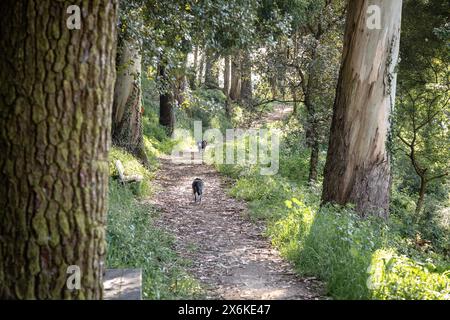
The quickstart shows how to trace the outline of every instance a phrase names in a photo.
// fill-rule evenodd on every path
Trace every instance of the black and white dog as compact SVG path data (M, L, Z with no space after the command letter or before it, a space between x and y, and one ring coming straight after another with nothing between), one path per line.
M205 140L201 140L203 141L198 141L197 144L198 149L199 153L201 153L205 151L207 145L207 141Z
M193 193L194 197L194 202L197 203L197 202L201 203L204 186L204 185L203 181L199 178L195 178L192 184Z

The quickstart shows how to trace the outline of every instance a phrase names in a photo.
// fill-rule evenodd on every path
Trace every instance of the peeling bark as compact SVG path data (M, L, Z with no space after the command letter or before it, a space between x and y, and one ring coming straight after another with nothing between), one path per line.
M323 202L332 202L340 204L354 203L358 212L362 215L374 214L384 217L388 216L390 186L390 166L389 155L386 144L390 126L389 117L394 104L396 79L395 71L398 55L402 4L402 0L390 1L374 0L369 3L378 5L383 11L383 24L381 30L366 28L368 0L351 0L348 9L343 55L334 109L327 159L324 174L324 182L322 198Z
M144 165L149 166L149 161L145 151L143 140L142 113L143 113L141 75L141 56L139 44L131 39L123 40L123 44L119 50L118 69L118 73L115 87L113 108L112 135L112 140L114 144L128 151L139 159Z

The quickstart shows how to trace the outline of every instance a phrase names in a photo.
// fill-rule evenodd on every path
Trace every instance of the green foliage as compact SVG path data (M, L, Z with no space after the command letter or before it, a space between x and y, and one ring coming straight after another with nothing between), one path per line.
M177 127L193 131L194 125L194 121L202 121L202 125L203 129L214 128L221 130L223 133L227 129L233 127L231 121L227 116L225 112L225 102L226 98L223 92L217 89L198 89L187 94L185 102L177 112Z
M115 160L120 160L124 168L125 175L140 175L144 177L143 181L139 183L132 183L131 186L134 193L138 196L145 196L150 194L151 190L151 186L149 182L155 176L147 169L134 157L129 153L117 147L113 147L110 151L109 158L109 170L112 177L117 179L118 173L115 164Z
M449 210L450 206L450 199L444 202L443 197L436 198L436 194L430 194L423 214L419 221L415 213L415 199L409 194L402 191L398 191L395 187L391 197L390 222L398 234L405 238L413 239L419 237L431 241L432 248L425 247L424 249L428 251L432 250L441 254L449 256L450 250L450 227L449 220L450 214Z
M220 172L237 179L229 192L232 196L249 201L251 217L265 220L268 225L266 234L280 251L284 257L293 262L300 274L316 276L325 282L330 295L337 299L447 299L450 288L450 264L439 244L448 241L444 233L437 235L438 241L433 241L427 248L418 246L416 237L420 229L413 221L414 202L407 193L397 193L393 195L392 217L389 223L374 217L362 219L350 207L342 208L327 206L320 208L320 186L305 186L305 174L300 167L307 166L308 153L289 148L291 136L287 136L282 143L287 148L282 153L279 175L273 176L261 176L257 166L216 165ZM382 252L392 252L393 259L389 265L381 264Z
M287 200L286 204L290 210L286 217L274 223L268 232L274 244L279 247L284 254L295 263L301 273L309 275L315 275L326 281L329 292L337 299L366 299L369 294L366 284L367 277L366 272L373 251L380 246L383 238L383 229L370 219L362 220L349 209L322 208L319 212L314 210L297 199Z
M116 181L110 181L109 206L107 232L107 244L108 248L107 259L107 268L143 268L143 296L147 299L169 299L192 298L197 297L201 293L199 284L184 271L187 262L180 259L173 249L173 238L155 226L153 220L156 214L155 209L147 204L137 202L131 189L126 186L119 185Z
M394 250L377 250L372 257L371 265L368 270L369 275L368 285L371 289L371 297L375 299L388 299L401 300L405 299L414 300L450 300L450 269L442 273L434 272L437 268L431 263L419 263L405 256L396 254Z

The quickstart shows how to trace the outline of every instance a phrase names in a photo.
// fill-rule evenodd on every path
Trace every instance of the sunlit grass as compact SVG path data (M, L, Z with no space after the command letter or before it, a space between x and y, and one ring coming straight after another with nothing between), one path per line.
M138 202L130 188L111 181L110 185L107 233L107 268L141 268L143 272L143 298L148 299L168 299L195 298L201 296L202 292L198 282L187 274L184 270L188 261L182 260L172 248L174 240L172 237L155 226L153 221L157 214L156 210L151 205Z
M300 274L317 277L325 282L329 295L336 299L448 299L450 284L450 263L441 255L432 252L424 253L416 250L411 240L403 238L397 231L397 219L393 219L394 226L376 218L361 219L350 207L343 208L328 206L320 207L320 186L307 186L305 182L306 170L297 166L307 166L307 153L286 154L281 157L280 174L273 176L260 176L257 166L215 165L221 173L233 177L236 181L229 191L232 196L248 201L252 218L265 220L268 226L266 234L282 255L293 263ZM387 252L391 255L389 259L385 257Z

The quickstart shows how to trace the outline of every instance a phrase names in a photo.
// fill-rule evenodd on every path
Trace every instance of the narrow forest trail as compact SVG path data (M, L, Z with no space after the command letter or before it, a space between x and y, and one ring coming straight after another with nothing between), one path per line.
M263 223L254 223L246 218L246 203L235 199L227 195L225 181L212 166L204 164L189 164L176 162L169 156L160 158L161 166L156 180L159 190L151 201L155 205L162 211L156 225L176 236L176 251L183 257L193 261L188 271L199 280L206 289L207 298L226 299L323 299L321 284L313 279L302 279L295 274L292 267L281 258L279 254L262 235L264 228ZM205 188L202 204L193 204L191 182L198 177L204 180Z

